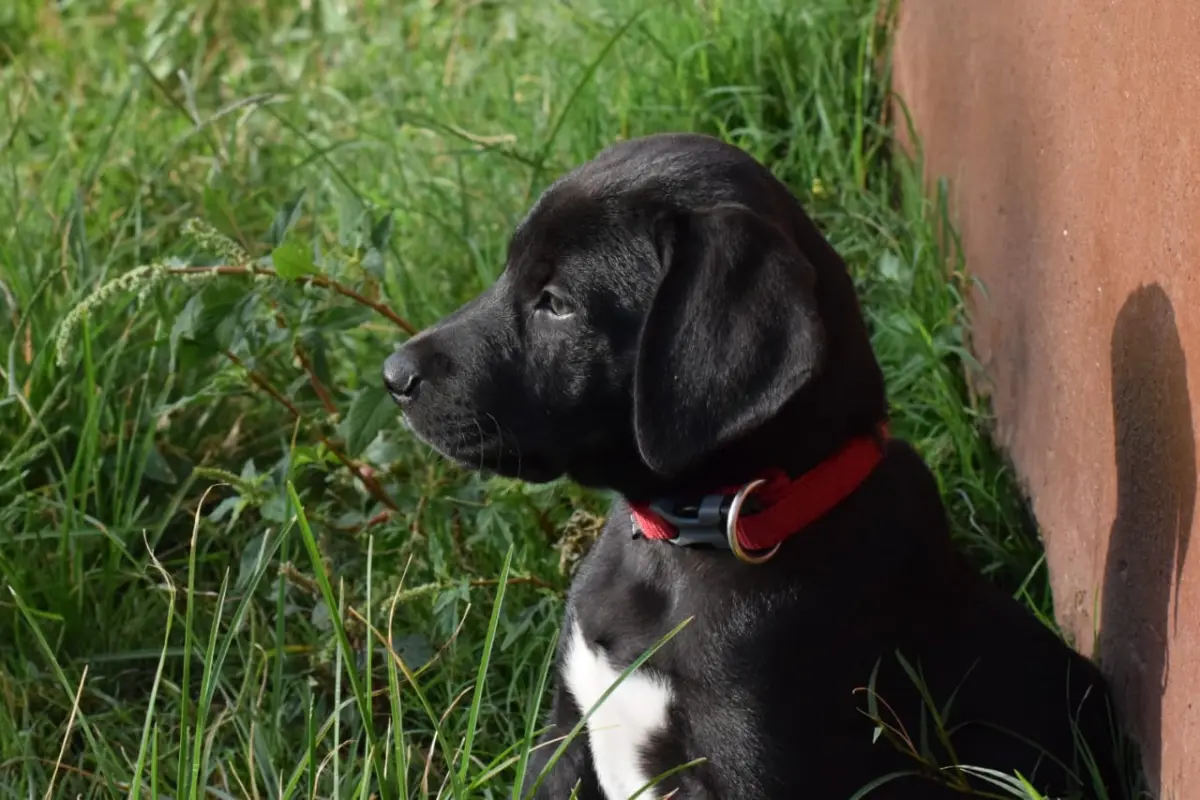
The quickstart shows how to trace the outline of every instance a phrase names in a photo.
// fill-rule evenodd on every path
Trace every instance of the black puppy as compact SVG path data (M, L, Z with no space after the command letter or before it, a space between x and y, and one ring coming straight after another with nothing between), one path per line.
M952 544L937 487L926 465L908 445L887 437L885 387L846 267L783 184L741 150L698 135L660 135L617 144L547 189L514 234L504 272L491 288L386 359L384 379L417 436L462 465L540 482L562 476L619 493L603 534L579 568L568 600L549 730L530 764L528 789L560 741L629 665L688 617L692 621L610 695L542 781L536 797L624 800L662 772L699 758L640 797L845 800L875 781L870 798L960 798L968 775L949 767L956 764L1021 773L1052 796L1093 796L1098 781L1116 798L1107 690L1097 670L960 559ZM1003 795L994 784L970 777L969 783Z

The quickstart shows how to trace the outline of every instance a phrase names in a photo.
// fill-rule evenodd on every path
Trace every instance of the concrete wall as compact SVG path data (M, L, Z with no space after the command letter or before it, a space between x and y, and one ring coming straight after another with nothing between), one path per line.
M947 177L970 271L985 281L989 296L974 297L975 351L985 367L998 420L997 435L1021 475L1044 533L1059 619L1081 650L1097 657L1113 681L1132 731L1140 741L1151 780L1162 798L1200 799L1200 556L1188 545L1198 525L1195 417L1200 416L1200 163L1200 0L902 0L895 57L895 88L912 116L926 159L928 178Z

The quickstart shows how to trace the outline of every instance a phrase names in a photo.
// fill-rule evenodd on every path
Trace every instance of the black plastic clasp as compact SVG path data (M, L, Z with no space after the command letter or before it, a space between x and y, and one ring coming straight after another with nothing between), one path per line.
M706 495L697 503L682 503L663 498L650 504L652 511L677 530L677 535L668 541L672 544L683 547L702 546L729 549L726 527L731 498L723 495Z

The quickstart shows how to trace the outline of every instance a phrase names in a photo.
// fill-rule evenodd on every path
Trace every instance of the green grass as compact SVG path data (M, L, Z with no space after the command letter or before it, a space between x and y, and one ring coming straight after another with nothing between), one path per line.
M381 360L411 327L429 324L486 286L501 268L507 235L542 186L617 138L670 129L714 132L758 155L797 192L852 267L890 385L896 433L915 442L935 470L961 542L978 564L1049 620L1052 610L1037 539L1004 465L986 438L987 414L967 390L965 275L940 201L926 199L911 165L893 154L886 111L886 33L870 0L670 0L638 16L636 0L476 2L75 0L52 12L29 0L0 13L0 380L0 796L344 797L506 796L537 726L571 553L593 528L605 499L568 485L534 487L462 473L407 437L378 385ZM124 274L125 287L97 298L97 288ZM263 267L273 249L278 276L244 274Z

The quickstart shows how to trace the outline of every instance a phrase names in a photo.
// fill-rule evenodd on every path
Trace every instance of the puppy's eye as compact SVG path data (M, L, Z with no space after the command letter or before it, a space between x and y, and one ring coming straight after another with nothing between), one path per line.
M543 311L551 315L558 317L563 317L571 314L571 309L563 297L547 289L542 292L535 307L539 311Z

